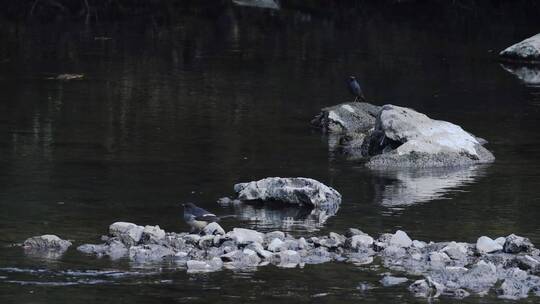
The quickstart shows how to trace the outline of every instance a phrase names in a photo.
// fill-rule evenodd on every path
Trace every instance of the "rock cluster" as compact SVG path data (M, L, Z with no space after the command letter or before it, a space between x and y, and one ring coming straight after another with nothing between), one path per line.
M482 295L494 289L502 298L516 299L533 295L540 296L540 252L528 239L513 234L495 239L484 236L480 237L475 244L458 242L424 242L412 239L403 231L399 230L393 234L386 233L374 238L357 229L351 228L343 235L331 232L327 235L306 238L302 237L297 238L280 231L264 233L249 229L237 228L225 233L215 222L202 235L194 234L165 232L157 226L139 226L134 224L119 222L111 225L104 244L86 244L78 247L79 251L100 256L106 255L113 258L128 257L133 261L142 263L169 260L185 266L189 273L217 271L223 269L245 269L272 264L282 268L302 267L307 264L318 264L333 261L364 265L380 260L385 268L405 274L425 277L413 282L408 288L416 296L428 297L449 296L461 298L474 294ZM405 283L408 279L387 274L381 281L382 286L391 286Z
M347 103L324 109L311 123L339 137L329 142L334 150L343 152L350 159L366 159L368 168L385 168L408 167L418 168L433 167L454 167L494 161L494 155L482 146L487 142L470 134L458 126L449 122L432 119L425 115L408 108L391 105L385 105L381 107L370 106L360 103Z

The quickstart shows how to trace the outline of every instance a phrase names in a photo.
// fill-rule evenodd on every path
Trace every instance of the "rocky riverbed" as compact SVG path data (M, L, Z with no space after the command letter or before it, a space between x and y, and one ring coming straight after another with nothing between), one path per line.
M420 297L434 297L445 296L461 298L473 295L481 296L495 291L500 298L517 299L540 295L540 251L526 238L514 235L492 239L486 236L479 237L476 243L453 242L428 242L411 239L404 231L399 230L392 234L386 233L373 237L356 228L350 228L343 234L331 232L327 235L308 237L295 237L282 231L264 232L241 228L235 228L227 232L217 223L210 223L201 234L166 232L158 226L142 226L125 222L117 222L110 225L107 236L102 236L100 244L82 244L76 248L81 254L114 259L127 258L137 263L173 262L184 268L190 273L211 272L226 269L250 269L270 265L285 268L303 267L307 265L334 262L350 263L359 266L377 263L392 272L398 273L399 277L388 274L380 280L383 287L406 283L413 294ZM65 252L71 243L54 236L32 237L24 243L25 250L34 252Z

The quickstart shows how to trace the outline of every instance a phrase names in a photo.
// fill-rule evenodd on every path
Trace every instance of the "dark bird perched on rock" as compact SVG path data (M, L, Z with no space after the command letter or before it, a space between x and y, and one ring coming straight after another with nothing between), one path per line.
M366 100L361 88L358 82L354 76L350 76L348 83L349 88L353 96L355 96L354 102L360 101L362 102L366 102Z
M187 204L182 204L184 208L184 219L191 228L191 232L199 232L207 225L212 222L217 222L221 219L214 214L202 208L198 207L192 203L185 203Z

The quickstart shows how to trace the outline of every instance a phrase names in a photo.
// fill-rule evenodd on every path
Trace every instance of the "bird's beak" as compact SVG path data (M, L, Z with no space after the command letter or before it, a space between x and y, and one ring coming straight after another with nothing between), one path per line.
M182 203L181 206L185 207L185 204Z

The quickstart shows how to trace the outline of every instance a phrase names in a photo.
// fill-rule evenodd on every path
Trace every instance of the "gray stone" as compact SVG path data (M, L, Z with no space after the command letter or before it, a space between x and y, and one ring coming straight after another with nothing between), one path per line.
M389 242L389 244L394 246L407 248L411 246L412 245L412 241L408 235L403 231L402 230L398 230L392 237Z
M41 250L46 251L50 251L65 252L72 244L70 241L64 240L55 235L44 235L40 236L36 236L29 238L24 241L23 246L26 250L30 250L39 251Z
M386 287L402 284L408 281L408 279L403 277L385 276L380 280L380 281L382 285Z
M486 236L482 236L477 240L476 244L476 248L479 253L483 254L490 253L498 251L503 250L503 247L492 239Z
M452 260L450 258L446 253L442 252L430 252L429 255L429 259L431 267L443 267Z
M510 234L512 235L507 236L503 247L504 248L504 252L509 253L513 253L528 252L535 248L533 244L532 244L528 238L521 237L514 234Z
M132 223L124 222L115 222L109 226L109 233L111 236L118 237L127 247L132 246L138 244L141 239L144 229L145 228Z
M129 249L129 256L131 260L139 262L161 261L166 257L172 257L176 254L174 251L166 247L155 244L148 244L150 245L145 245L131 246Z
M441 293L440 286L442 285L437 284L433 284L433 282L428 279L421 279L423 280L418 280L411 284L408 289L416 296L419 297L431 298L432 297L439 297Z
M537 34L513 45L500 52L500 56L504 58L513 60L534 62L535 61L540 61L540 34Z
M254 181L247 183L242 183L234 185L234 189L240 199L246 200L279 201L296 205L320 208L327 205L334 206L338 206L341 202L341 196L336 190L321 183L313 179L300 177L296 178L288 178L270 177L258 181Z
M203 234L208 235L224 235L225 233L224 229L217 223L215 222L211 222L202 229Z
M232 2L237 5L239 6L243 6L259 8L270 9L279 10L280 8L279 3L274 0L233 0Z
M228 236L238 244L248 244L253 242L262 243L264 235L261 233L254 230L242 228L234 228L231 232L227 233Z

